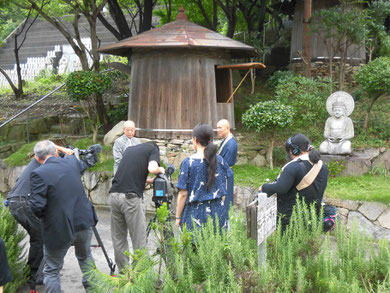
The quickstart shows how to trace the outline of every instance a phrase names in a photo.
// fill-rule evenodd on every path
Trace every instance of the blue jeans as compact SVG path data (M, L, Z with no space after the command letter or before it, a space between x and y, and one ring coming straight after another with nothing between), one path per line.
M75 253L79 263L80 268L83 274L82 282L85 289L89 288L89 284L86 278L86 273L94 267L94 261L91 252L91 247L92 228L88 228L88 229L77 232L74 235L74 241L65 247L61 249L57 249L52 251L48 249L44 245L44 255L45 259L44 276L44 282L46 289L47 293L61 293L60 270L63 268L64 258L67 252L71 245L75 245Z
M30 277L28 282L31 287L35 289L35 274L36 274L43 257L43 244L42 235L41 220L34 215L31 210L27 195L26 197L17 197L13 197L9 199L9 206L10 212L15 219L28 233L30 237L30 246L27 263L30 268Z

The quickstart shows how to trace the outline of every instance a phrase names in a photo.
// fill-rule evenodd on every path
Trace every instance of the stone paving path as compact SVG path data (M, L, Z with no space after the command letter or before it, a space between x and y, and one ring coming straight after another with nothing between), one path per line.
M71 246L66 256L64 262L64 266L61 272L61 282L62 292L66 293L70 292L75 293L84 293L85 291L81 283L82 275L74 252L74 248ZM110 228L110 214L108 210L104 209L97 209L99 221L97 225L97 229L104 245L110 258L114 261L114 253L111 239ZM110 270L107 263L101 248L92 248L92 252L97 268L103 272L109 274ZM150 252L154 252L156 248L156 241L151 231L148 240L148 248ZM29 288L26 284L18 290L17 293L22 293L29 292ZM45 291L44 286L37 286L37 288L39 293L44 293ZM97 244L95 237L93 235L92 241L92 245ZM130 251L131 249L131 242L129 237Z

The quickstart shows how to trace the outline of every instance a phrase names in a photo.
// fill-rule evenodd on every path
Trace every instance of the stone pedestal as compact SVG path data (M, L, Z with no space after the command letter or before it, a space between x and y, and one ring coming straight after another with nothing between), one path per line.
M331 155L321 155L321 159L325 162L323 163L328 163L334 161L343 161L343 164L345 168L341 173L341 175L343 175L360 176L369 172L371 167L371 162L370 157L356 156L351 156Z

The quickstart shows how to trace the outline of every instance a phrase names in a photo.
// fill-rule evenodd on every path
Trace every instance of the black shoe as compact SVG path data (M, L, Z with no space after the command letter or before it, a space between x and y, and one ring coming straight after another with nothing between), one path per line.
M37 290L36 289L36 283L35 278L31 278L27 281L27 285L28 284L30 288L30 292L33 291Z

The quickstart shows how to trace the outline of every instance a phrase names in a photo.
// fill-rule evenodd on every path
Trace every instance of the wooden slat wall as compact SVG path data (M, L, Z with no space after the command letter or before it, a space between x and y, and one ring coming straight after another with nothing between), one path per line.
M128 117L136 123L136 127L151 129L192 129L197 123L209 123L214 129L219 120L224 118L229 120L234 129L234 103L224 104L216 102L215 65L224 64L231 62L226 54L208 51L203 52L188 49L182 50L170 50L160 51L146 50L140 51L134 50L132 57L132 67ZM158 138L189 138L189 133L165 132L153 133L144 130L145 137Z
M290 59L291 61L294 58L301 58L299 51L303 51L303 26L304 4L304 0L297 0L296 3L292 28L291 42ZM311 39L311 56L312 60L316 60L317 57L329 57L325 46L320 36L316 34L312 34ZM348 61L348 63L353 64L358 64L365 61L366 57L364 45L362 46L353 45L349 48L348 53L348 57L358 58L358 60L352 61ZM338 1L332 0L316 0L312 2L313 12L322 9L326 9L331 7L338 3Z

